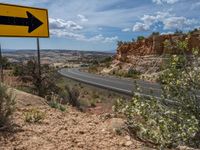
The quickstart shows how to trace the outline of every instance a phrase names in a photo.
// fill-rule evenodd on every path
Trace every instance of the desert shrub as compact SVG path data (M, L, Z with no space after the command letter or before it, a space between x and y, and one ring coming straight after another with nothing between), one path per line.
M0 127L2 127L8 123L10 117L14 111L15 109L15 97L13 95L12 91L9 91L5 86L0 83Z
M151 32L153 33L149 36L157 36L161 34L158 32Z
M80 103L78 99L80 94L79 90L74 88L70 88L69 86L65 86L65 90L67 93L67 95L68 103L74 107L80 108Z
M138 36L137 39L137 41L140 41L145 39L145 37L143 36Z
M127 73L126 75L125 73L125 77L138 78L140 78L138 77L142 74L141 73L133 68L130 68Z
M60 103L56 101L50 101L49 104L51 107L59 110L63 112L66 111L66 107Z
M183 31L178 29L176 29L176 32L175 30L174 34L179 35L183 34Z
M100 98L99 93L97 92L92 92L92 97L93 99L97 99Z
M23 63L15 66L14 69L14 75L19 76L19 77L24 83L28 82L31 83L31 87L30 88L32 92L30 93L36 94L42 97L44 97L48 95L51 95L52 92L57 93L61 90L60 89L56 84L56 81L57 77L54 68L52 68L47 65L42 65L41 68L41 77L38 73L38 69L37 62L35 59L33 59L24 64Z
M140 95L135 95L131 102L127 103L128 104L123 104L123 102L118 103L115 110L118 110L126 116L128 128L131 133L137 135L141 139L155 144L160 146L160 148L168 147L170 148L174 146L175 147L180 144L185 144L190 143L190 141L195 135L198 130L198 120L192 115L180 110L172 109L168 107L164 107L162 103L156 99L149 99L138 96Z
M35 108L34 108L32 109L31 109L24 113L25 118L25 122L32 123L36 123L40 122L44 119L45 115L46 114L42 112Z
M94 65L90 66L89 66L88 70L90 73L94 73L98 72L98 66Z
M130 78L136 79L140 77L141 73L133 68L130 68L128 71L128 72L121 70L113 70L112 74L116 76Z
M124 103L120 101L114 107L118 112L123 113L126 117L128 126L130 130L130 133L135 134L140 138L160 146L160 148L169 147L175 147L179 145L187 145L195 147L199 147L200 139L200 98L198 95L200 88L199 49L193 49L193 55L189 56L184 54L187 49L187 42L183 41L183 42L178 41L177 46L181 51L179 55L173 55L171 58L167 67L163 73L160 77L161 84L162 88L162 94L161 99L156 98L144 97L137 93L142 93L138 87L138 92L134 94L132 101L128 103ZM168 100L172 101L173 105L169 105Z
M24 74L24 67L23 63L18 63L20 64L12 64L13 68L13 75L16 76L23 76Z
M117 41L117 45L119 48L122 44L123 46L123 41Z
M57 95L53 93L52 94L49 98L49 95L47 99L50 101L48 103L50 107L57 109L63 112L66 111L66 107L63 105L62 104L61 96Z
M9 61L7 57L2 57L2 60L0 60L1 63L3 68L5 69L9 69L11 67L11 63Z

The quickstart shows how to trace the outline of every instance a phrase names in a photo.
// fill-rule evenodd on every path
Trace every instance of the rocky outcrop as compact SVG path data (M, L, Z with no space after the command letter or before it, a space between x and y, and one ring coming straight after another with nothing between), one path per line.
M122 73L126 73L132 68L140 73L145 76L150 75L157 73L161 71L163 65L168 58L167 56L162 54L177 54L181 52L176 46L176 42L179 41L184 41L184 40L188 41L188 51L185 53L191 54L192 48L199 48L200 50L200 30L196 31L189 34L178 34L160 35L156 35L134 42L126 42L119 45L117 49L117 54L116 52L115 58L109 68L104 68L101 73L104 74L113 74L117 72Z
M180 52L175 49L174 47L173 50L167 49L164 45L165 41L168 41L171 45L175 45L175 42L179 40L188 40L188 46L190 50L195 47L196 49L196 47L200 48L200 34L194 33L190 35L183 34L181 35L161 35L151 36L143 40L142 40L135 42L130 42L122 44L118 47L116 56L116 60L118 60L122 62L129 62L132 55L133 56L137 56L156 55L162 55L163 53L170 54L175 54Z

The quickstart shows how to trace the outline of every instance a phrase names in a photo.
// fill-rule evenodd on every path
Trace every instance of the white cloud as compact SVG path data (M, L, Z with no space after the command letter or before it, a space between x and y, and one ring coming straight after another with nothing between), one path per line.
M85 36L80 34L74 33L69 31L63 30L51 29L53 30L50 30L51 35L57 37L62 37L74 39L80 40L85 39Z
M124 32L128 32L132 30L129 28L125 28L121 30Z
M62 19L58 19L50 18L49 20L50 28L50 32L52 36L58 37L62 37L67 38L74 39L82 41L99 41L104 43L108 43L116 41L118 38L117 36L109 37L105 37L101 34L95 35L97 36L90 37L86 37L84 34L80 33L75 33L78 31L84 28L73 21L66 21Z
M101 34L94 36L90 38L86 38L82 40L89 41L89 42L92 41L100 41L104 43L110 43L114 42L118 40L118 37L117 36L111 37L105 37Z
M83 27L72 21L66 21L62 19L57 19L51 18L50 17L49 22L50 29L62 29L75 30L79 30L83 29Z
M167 3L168 4L173 4L181 0L152 0L154 3L159 4Z
M50 31L51 35L57 37L67 38L74 39L81 41L94 42L110 43L117 41L118 39L118 37L117 36L109 37L105 37L101 34L91 37L89 37L89 38L82 34L78 33L71 32L66 30L62 30L55 29L51 30Z
M161 35L165 35L174 34L174 32L165 32L161 33Z
M133 27L133 31L136 32L145 31L149 30L149 26L143 23L137 22Z
M87 22L88 20L84 15L78 14L77 17L83 22Z
M145 31L151 29L151 28L156 29L158 25L160 27L158 28L163 28L163 30L180 29L184 30L188 30L194 26L200 24L200 22L194 19L189 19L185 17L179 16L181 17L178 17L175 15L168 12L158 12L154 15L145 15L141 18L141 22L137 22L133 27L133 31ZM162 24L157 24L160 23Z
M189 25L197 24L197 21L193 19L188 19L184 17L171 17L169 18L168 18L163 21L164 25L164 29L174 29L178 28L181 29L191 26Z

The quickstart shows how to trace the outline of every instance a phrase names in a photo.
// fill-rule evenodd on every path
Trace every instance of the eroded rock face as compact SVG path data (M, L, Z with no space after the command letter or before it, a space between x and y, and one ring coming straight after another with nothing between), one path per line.
M125 43L118 47L116 56L116 60L118 60L122 62L131 62L131 60L127 57L133 56L137 56L156 55L162 55L163 53L170 54L175 54L180 53L175 49L174 48L172 52L171 50L165 48L164 43L166 41L170 42L172 46L173 45L174 45L176 40L188 40L188 45L190 50L195 47L196 49L196 47L200 48L200 34L195 33L197 34L187 35L169 35L151 36L143 40L142 40L135 42Z
M145 75L149 74L153 74L155 73L160 72L160 71L163 65L168 58L164 55L162 54L176 54L180 53L180 50L176 48L176 41L182 41L187 40L188 42L188 46L189 50L185 53L191 54L192 50L192 48L199 48L200 50L200 30L197 32L189 34L173 35L172 34L166 35L159 35L151 36L143 40L142 40L135 42L129 42L121 44L117 49L117 52L113 61L110 67L102 70L102 73L109 74L113 74L113 72L121 72L126 73L128 72L130 68L135 68L133 69ZM166 45L165 47L166 41L170 46L166 47Z

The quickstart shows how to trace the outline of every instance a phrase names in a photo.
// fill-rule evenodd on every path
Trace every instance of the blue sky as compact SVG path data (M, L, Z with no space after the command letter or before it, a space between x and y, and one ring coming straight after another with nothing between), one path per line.
M49 13L50 31L51 35L49 39L41 39L41 49L64 49L85 50L108 51L116 49L116 41L121 40L130 40L140 35L146 36L154 31L158 31L163 34L173 32L177 29L185 31L200 27L200 0L0 0L0 2L7 3L29 6L39 7L48 9ZM4 49L36 49L36 43L34 38L0 38L0 41Z

